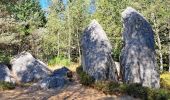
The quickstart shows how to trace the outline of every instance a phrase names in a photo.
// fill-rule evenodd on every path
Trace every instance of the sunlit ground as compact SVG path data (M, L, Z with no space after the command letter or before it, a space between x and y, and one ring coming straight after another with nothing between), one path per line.
M72 63L68 66L64 66L66 67L71 70L71 71L76 72L76 68L81 65L78 63ZM53 70L58 69L63 67L63 65L59 65L55 64L57 65L51 65L47 66L49 67L49 69Z

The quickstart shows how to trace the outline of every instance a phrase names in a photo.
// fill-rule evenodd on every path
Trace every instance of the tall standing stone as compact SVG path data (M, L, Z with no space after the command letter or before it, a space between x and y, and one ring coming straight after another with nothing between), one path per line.
M154 33L150 25L143 16L134 9L130 7L128 7L122 14L124 29L123 36L124 42L125 44L121 54L120 61L121 59L121 66L122 78L125 83L140 83L144 86L155 88L159 88L160 87L159 82L160 80L159 75L158 68L155 56L154 41Z
M93 77L97 80L110 80L117 81L117 73L115 65L113 60L111 56L111 52L112 48L110 43L106 35L106 34L100 24L95 20L93 20L85 30L82 37L81 41L82 55L82 62L83 70L89 74L89 75Z

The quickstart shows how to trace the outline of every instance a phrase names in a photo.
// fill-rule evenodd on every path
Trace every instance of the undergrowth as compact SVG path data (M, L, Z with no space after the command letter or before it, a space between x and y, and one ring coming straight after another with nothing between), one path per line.
M160 78L160 82L161 88L167 89L170 90L170 72L163 72L165 73L161 74Z
M132 96L136 98L139 98L143 100L166 100L170 99L170 91L166 89L160 88L162 89L152 89L147 87L143 87L141 84L135 83L131 84L127 84L119 83L111 81L95 81L94 78L93 78L83 71L83 69L81 66L77 68L77 71L76 69L78 75L80 79L80 83L83 85L92 87L96 89L105 93L106 94L126 94Z
M0 90L8 90L15 89L15 84L8 82L0 81Z

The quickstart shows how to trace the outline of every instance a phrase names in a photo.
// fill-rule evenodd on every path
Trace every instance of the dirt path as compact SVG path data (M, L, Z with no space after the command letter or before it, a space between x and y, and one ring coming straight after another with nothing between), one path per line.
M61 90L41 90L38 88L33 87L25 88L19 88L19 87L14 90L6 91L1 91L0 94L0 100L135 100L135 99L128 96L124 96L118 97L114 95L105 95L105 94L94 89L82 86L82 85L75 82L74 83L66 87L65 87Z
M12 90L0 91L0 100L135 100L135 99L129 96L119 96L119 97L115 95L106 95L103 93L92 88L86 87L79 84L78 79L75 77L74 79L75 81L69 85L63 88L64 89L52 90L43 90L36 86L24 87L26 88L17 87L16 89Z

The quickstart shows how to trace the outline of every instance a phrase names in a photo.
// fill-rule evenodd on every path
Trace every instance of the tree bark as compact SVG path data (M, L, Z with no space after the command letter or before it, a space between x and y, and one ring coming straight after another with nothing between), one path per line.
M77 28L77 38L78 50L78 54L79 54L78 58L79 56L78 61L80 65L81 63L81 49L80 51L81 47L80 49L80 43L79 38L80 40L80 34L78 30L78 26Z
M155 34L156 34L158 49L159 47L159 52L160 60L159 58L160 64L160 72L163 72L163 59L161 50L162 50L161 40L160 39L158 27L156 20L156 17L153 13L154 20Z
M70 20L70 16L69 9L69 5L68 3L67 7L68 5L67 12L68 16L67 14L68 20L68 35L69 33L68 42L68 46L69 44L68 49L68 58L70 63L71 59L71 55L70 57L71 51L71 33Z
M61 55L60 54L60 44L59 37L59 33L58 31L57 37L58 41L57 39L58 44L57 42L58 46L57 44L58 50L57 56Z
M168 43L169 47L169 73L170 71L170 29L169 32L169 39ZM170 27L169 26L169 28L170 28Z

